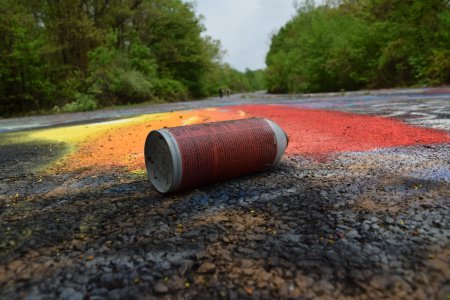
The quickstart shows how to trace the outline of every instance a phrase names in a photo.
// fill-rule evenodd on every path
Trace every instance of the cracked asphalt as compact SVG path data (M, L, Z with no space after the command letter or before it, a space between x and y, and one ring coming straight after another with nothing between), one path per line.
M348 93L299 95L269 95L261 93L235 95L229 98L104 110L93 112L0 120L0 278L0 299L366 299L450 299L450 88L368 91ZM367 116L369 122L360 126L369 127L372 121L395 120L384 127L383 140L393 135L392 147L385 143L377 147L358 139L359 149L331 148L325 156L313 156L314 152L343 137L325 139L314 148L290 150L274 168L263 172L180 193L161 195L151 187L143 170L143 143L127 150L128 156L113 156L122 144L131 144L164 122L198 122L267 112L283 121L285 108L305 115L311 112L331 112L337 118ZM413 135L407 143L394 143L398 138L389 124L426 134L435 139L415 141ZM305 123L297 122L295 113L285 124L293 136L298 133L300 145ZM327 130L326 119L307 130ZM327 131L318 131L308 137L320 139ZM124 132L135 139L127 140L116 134ZM362 128L346 128L349 134ZM372 130L368 140L379 136Z

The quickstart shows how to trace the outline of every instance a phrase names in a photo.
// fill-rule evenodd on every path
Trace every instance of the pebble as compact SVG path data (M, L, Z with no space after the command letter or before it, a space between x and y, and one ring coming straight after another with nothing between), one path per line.
M153 288L156 293L161 293L159 294L166 293L169 291L168 286L160 282L157 282L157 283L153 285Z
M390 225L394 224L394 219L390 217L386 217L385 220L385 224Z
M321 197L326 198L328 197L328 193L324 190L321 190L320 193L319 193Z
M90 295L103 295L108 293L108 290L105 288L99 288L92 290L90 293Z
M105 298L115 300L117 299L118 300L122 298L122 291L119 289L113 289L108 292L108 296Z
M369 255L376 255L382 252L379 248L370 244L368 244L363 248L363 252Z
M168 288L170 291L174 291L181 290L185 288L185 282L182 278L178 276L174 276L174 277L169 279L168 284Z
M328 281L323 279L315 283L313 287L315 292L319 295L327 294L335 289L334 286Z
M10 262L7 267L9 270L15 272L17 274L24 270L26 267L26 266L22 261L18 260L13 260L15 261Z
M378 231L382 228L380 226L376 224L372 224L371 226L371 230L372 229L376 231Z
M204 263L200 265L199 269L197 271L200 273L213 273L216 268L217 267L213 264L208 262L204 262Z
M449 299L450 295L450 285L445 285L439 290L437 299L445 299L445 300Z
M371 227L370 226L368 223L363 223L361 226L362 231L366 231L365 232L369 231Z
M59 296L59 299L64 300L83 300L84 296L83 294L77 291L72 288L65 288L61 293Z
M285 234L280 237L281 239L281 240L289 242L296 244L300 242L301 241L301 237L300 235L292 234Z
M354 230L348 231L350 232L345 233L345 237L351 239L361 238L360 237L360 236L358 232L359 231L352 229Z
M384 275L377 275L373 277L372 278L370 281L370 285L376 289L379 290L385 290L391 284L391 280L388 276Z
M249 268L253 266L254 266L254 261L247 259L242 259L240 263L240 267L243 268Z

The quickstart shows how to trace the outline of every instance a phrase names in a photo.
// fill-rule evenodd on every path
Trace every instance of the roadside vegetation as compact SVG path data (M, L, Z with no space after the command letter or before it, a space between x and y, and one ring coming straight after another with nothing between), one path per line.
M153 101L178 101L217 94L219 88L228 88L235 92L264 89L263 71L253 71L239 72L221 61L223 53L219 42L203 35L204 28L200 17L196 15L193 6L180 0L61 0L57 1L41 0L0 0L0 116L8 116L33 112L86 111L106 106Z
M266 76L269 91L274 93L319 92L412 86L423 85L444 85L450 83L450 2L446 0L344 0L342 1L327 1L325 5L315 6L313 1L307 1L297 4L297 14L272 37L270 50L266 58Z
M325 92L397 87L450 84L450 2L446 0L330 0L319 6L310 0L297 2L295 16L273 36L266 59L267 69L241 72L222 62L223 51L219 42L201 34L204 30L201 16L196 15L194 5L178 0L0 0L0 117L36 113L85 111L113 105L122 105L147 102L179 101L217 95L220 88L229 88L233 93L267 89L273 93Z

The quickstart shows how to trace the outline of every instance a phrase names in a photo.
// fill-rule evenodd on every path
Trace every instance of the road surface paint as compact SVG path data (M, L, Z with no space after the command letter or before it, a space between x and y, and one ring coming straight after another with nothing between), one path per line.
M149 131L160 128L252 117L264 117L277 122L289 135L289 146L286 152L291 155L302 155L318 161L323 161L331 158L332 154L342 152L367 151L381 148L450 142L450 136L446 132L412 126L395 119L334 111L302 108L288 105L240 105L223 108L212 108L151 114L130 118L84 125L71 126L25 132L18 136L15 140L28 141L43 140L66 143L70 145L68 152L62 159L45 167L51 172L86 170L95 172L113 167L123 167L131 171L138 172L144 170L143 147L145 139Z
M289 146L286 153L308 156L320 160L328 157L334 153L342 152L365 151L389 147L418 145L423 144L445 143L450 142L450 135L443 131L422 128L409 125L397 120L383 117L362 115L343 112L299 108L283 105L247 105L238 107L238 109L244 111L250 116L257 116L267 118L277 122L287 133L289 137Z

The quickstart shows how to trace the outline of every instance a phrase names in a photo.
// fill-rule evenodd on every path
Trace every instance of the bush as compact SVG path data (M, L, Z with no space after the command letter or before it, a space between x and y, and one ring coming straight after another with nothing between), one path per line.
M431 84L439 84L443 82L450 82L450 50L439 50L433 50L433 57L426 71Z
M96 100L91 96L87 94L77 93L75 95L75 101L67 104L63 106L62 111L65 112L90 111L96 109L98 105Z
M114 94L119 98L121 102L129 102L133 103L145 101L150 100L153 96L153 85L141 72L134 70L130 70L121 73L113 89Z
M188 91L186 87L180 82L172 79L166 78L156 80L154 88L155 94L158 98L169 101L175 101L186 100L188 97Z

